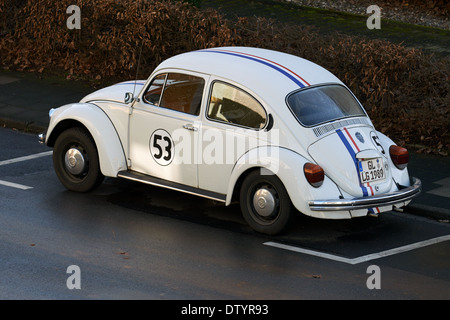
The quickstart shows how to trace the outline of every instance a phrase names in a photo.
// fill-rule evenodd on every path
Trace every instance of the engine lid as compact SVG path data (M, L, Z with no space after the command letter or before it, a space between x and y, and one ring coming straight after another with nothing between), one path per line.
M326 175L335 182L344 193L353 197L371 196L377 194L388 192L391 188L392 181L389 167L389 163L385 156L378 151L371 138L372 127L366 126L357 126L349 128L344 127L336 130L332 133L325 136L309 146L308 151L314 161L324 169Z

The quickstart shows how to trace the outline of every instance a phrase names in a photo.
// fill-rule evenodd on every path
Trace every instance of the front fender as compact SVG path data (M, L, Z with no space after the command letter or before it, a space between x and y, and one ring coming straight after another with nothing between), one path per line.
M95 142L99 156L100 167L103 175L111 177L116 177L118 172L127 168L126 156L122 144L113 124L105 113L97 105L90 103L75 103L62 106L53 110L47 132L46 141L49 146L53 146L52 143L63 130L75 125L81 124L89 131Z
M293 204L296 209L306 215L322 218L326 217L320 212L314 212L310 210L308 202L314 199L326 199L332 196L337 198L342 195L335 183L326 176L322 186L317 188L312 187L306 179L303 170L305 164L312 161L289 149L271 146L263 146L250 150L238 160L232 171L229 182L227 193L226 204L230 204L232 195L239 177L249 170L254 169L261 170L261 174L275 174L281 181L285 187ZM340 219L350 217L348 212L336 213L331 218Z

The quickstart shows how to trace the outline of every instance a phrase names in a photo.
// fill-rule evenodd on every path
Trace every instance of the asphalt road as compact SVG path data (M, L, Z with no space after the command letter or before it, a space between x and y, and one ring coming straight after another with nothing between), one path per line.
M377 219L365 218L348 221L329 221L300 217L288 234L275 237L262 236L250 230L244 223L237 206L224 207L218 203L179 193L115 179L107 179L101 187L91 193L79 194L67 191L62 187L53 171L50 149L37 143L36 135L1 128L0 137L0 299L68 299L129 299L182 300L171 311L175 316L194 299L201 305L201 301L259 300L342 299L450 299L450 225L426 218L399 213L389 212ZM69 266L77 266L79 271L72 271Z

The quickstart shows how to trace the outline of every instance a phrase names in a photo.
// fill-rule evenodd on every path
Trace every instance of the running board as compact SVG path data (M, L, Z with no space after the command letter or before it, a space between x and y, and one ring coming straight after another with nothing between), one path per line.
M222 202L226 202L226 195L205 190L181 184L176 183L162 179L147 175L137 172L129 170L125 170L118 173L118 177L151 185L165 188L182 192L214 200Z

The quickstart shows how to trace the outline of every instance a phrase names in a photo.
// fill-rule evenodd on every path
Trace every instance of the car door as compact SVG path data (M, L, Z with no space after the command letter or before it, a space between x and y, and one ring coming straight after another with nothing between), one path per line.
M164 180L194 187L198 187L197 168L196 158L200 127L199 114L207 80L207 76L188 72L166 71L155 75L143 92L140 100L135 103L131 112L129 127L129 154L131 170Z
M267 145L268 134L263 130L267 125L268 116L264 107L256 98L243 89L228 82L216 79L211 83L210 94L205 105L205 120L202 127L202 135L201 152L202 160L199 164L199 187L221 194L226 194L230 176L237 160L250 150L259 146Z

